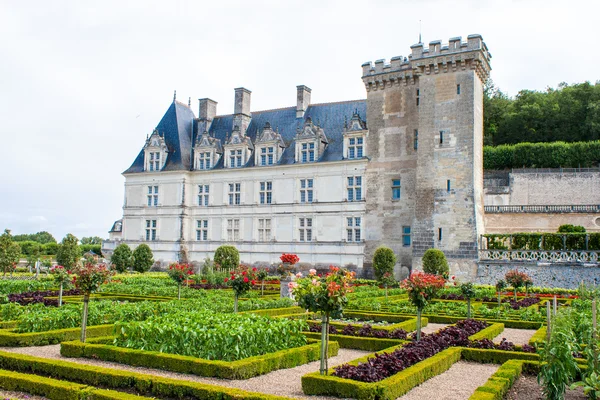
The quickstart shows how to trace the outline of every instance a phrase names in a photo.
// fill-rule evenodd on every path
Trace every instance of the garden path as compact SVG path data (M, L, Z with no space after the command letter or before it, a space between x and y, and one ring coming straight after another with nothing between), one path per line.
M215 378L209 378L192 375L139 367L134 367L123 364L80 358L68 358L60 355L60 345L49 345L49 346L2 348L0 350L46 358L57 359L84 364L129 371L176 379L191 381L221 386L238 388L244 390L272 394L294 398L312 400L340 400L336 397L320 396L307 396L303 394L301 386L301 377L307 373L319 371L319 361L309 363L298 367L274 371L270 373L245 380L226 380ZM329 359L329 366L339 365L364 356L371 353L363 351L344 349L340 349L338 355Z
M34 396L26 393L20 392L8 391L0 390L0 397L1 399L22 400L47 400L47 398L38 396Z
M406 394L396 400L420 400L425 399L448 400L465 400L469 398L479 386L483 385L489 378L494 373L498 370L499 366L492 364L483 364L460 361L452 365L449 370L426 381L422 384L414 388Z
M448 324L428 323L428 325L422 328L422 333L424 333L429 334L434 333L443 328L447 326L448 326Z
M492 340L495 343L500 343L503 338L505 338L510 342L514 343L516 345L520 345L527 344L536 331L534 330L521 329L505 328L503 332Z

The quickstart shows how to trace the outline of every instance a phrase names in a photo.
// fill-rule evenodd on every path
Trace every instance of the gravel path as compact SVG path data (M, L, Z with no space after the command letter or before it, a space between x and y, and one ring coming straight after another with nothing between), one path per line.
M505 338L509 341L514 343L516 345L520 345L527 344L536 331L534 330L533 330L505 328L501 334L494 338L493 343L500 343L503 338Z
M428 325L427 326L422 328L422 333L424 333L429 334L434 333L443 328L449 325L447 324L442 324L432 323L428 323Z
M314 362L293 368L275 371L264 375L244 380L226 380L214 378L209 378L192 375L139 367L134 367L123 364L80 358L68 358L60 356L60 345L52 345L48 346L5 348L0 348L0 350L46 358L59 359L78 363L141 373L164 377L237 388L244 390L310 400L340 400L336 397L316 396L307 396L303 394L301 386L301 375L319 370L319 361ZM330 368L364 356L371 352L345 349L340 349L338 355L329 359Z
M483 364L459 361L452 366L449 370L422 383L397 400L420 400L424 399L447 400L465 400L469 398L479 386L483 385L489 378L494 373L498 370L499 366L491 364Z
M22 400L48 400L44 397L42 397L30 395L26 393L21 392L17 392L7 391L0 390L0 397L1 399Z

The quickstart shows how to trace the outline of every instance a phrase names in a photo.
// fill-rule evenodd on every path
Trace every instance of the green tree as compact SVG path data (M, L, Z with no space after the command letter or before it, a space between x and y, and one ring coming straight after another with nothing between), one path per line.
M578 225L566 224L560 225L557 232L560 233L585 233L586 231L585 227Z
M77 264L81 257L81 253L78 244L78 238L73 235L69 233L63 239L58 247L58 250L56 256L56 260L58 264L63 266L69 271L73 269Z
M42 252L42 245L36 242L31 242L34 244L30 247L29 252L30 253L26 255L27 265L30 267L35 268L35 264L39 259Z
M394 267L396 263L396 257L392 249L384 246L380 246L375 250L373 258L373 266L376 279L381 280L381 279L385 273L393 273Z
M111 258L111 262L119 273L125 272L132 264L132 259L133 255L130 248L127 244L123 243L116 247Z
M45 231L41 231L34 234L28 234L14 235L13 240L17 242L29 241L33 241L37 242L41 244L53 243L57 243L56 239L49 233Z
M237 268L239 265L239 252L234 246L228 245L222 245L217 248L214 255L214 263L219 265L220 268L229 270Z
M494 144L494 138L498 130L500 124L509 107L511 101L508 96L495 86L492 80L488 79L485 84L483 93L484 95L483 101L484 119L484 145L490 145Z
M12 273L18 262L21 251L19 244L13 241L11 231L7 229L5 229L3 234L0 237L0 266L5 276L7 271L8 272Z
M424 254L422 258L422 264L424 273L439 275L445 277L447 277L449 273L449 269L448 264L446 258L444 254L441 250L437 249L428 249Z
M94 237L83 237L81 240L81 244L84 245L101 245L103 240L103 239L97 236L92 236Z
M142 273L146 272L151 268L154 263L153 256L152 252L149 246L145 244L140 244L133 252L133 269L138 272Z

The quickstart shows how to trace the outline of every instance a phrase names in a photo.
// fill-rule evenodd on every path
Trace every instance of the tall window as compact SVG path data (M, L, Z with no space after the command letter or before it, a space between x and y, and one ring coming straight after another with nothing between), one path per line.
M414 135L413 144L414 150L417 150L418 148L418 130L414 130Z
M209 185L198 185L198 192L199 190L198 199L198 205L201 206L208 206L209 204Z
M461 88L460 84L457 84L457 95L460 95L461 93Z
M258 219L258 241L263 242L272 240L271 239L271 219Z
M420 90L418 89L416 89L416 106L419 106L420 104Z
M146 220L146 241L152 241L156 240L157 222L157 220Z
M402 229L402 238L403 246L405 247L409 247L411 244L411 227L409 226L403 226Z
M160 169L160 152L149 152L150 156L149 169L151 171L159 171Z
M308 242L312 241L312 218L299 218L299 240L303 242Z
M347 241L352 242L361 242L361 217L347 217Z
M399 200L401 195L401 180L399 179L396 179L392 180L392 199L395 200Z
M197 220L196 239L198 241L207 241L208 239L208 220L204 219L202 220Z
M451 190L451 181L449 180L447 180L447 192L450 192Z
M261 147L260 164L262 166L269 165L273 165L274 163L274 147L263 147L262 149Z
M440 131L439 134L439 143L441 146L444 142L444 131Z
M313 179L301 179L300 182L300 202L303 203L312 203L313 201Z
M358 201L362 200L362 177L358 176L353 177L347 177L347 201Z
M227 237L228 241L239 241L240 239L240 220L238 219L227 219Z
M241 183L230 183L229 186L229 205L238 205L240 204L241 196Z
M242 167L242 149L237 149L239 150L230 150L230 167Z
M315 143L313 142L311 143L302 143L301 152L301 159L303 163L310 162L314 162L315 160Z
M260 204L271 204L272 202L272 182L268 181L264 182L260 182L260 189L259 194L260 200Z
M358 158L362 158L363 156L363 143L364 139L362 137L358 138L349 138L348 154L348 158L351 159Z
M199 155L199 169L210 169L211 167L211 153L209 152L201 152Z
M147 203L148 206L158 206L158 186L148 186Z
M441 227L439 228L438 229L438 241L441 241L443 237L443 231Z

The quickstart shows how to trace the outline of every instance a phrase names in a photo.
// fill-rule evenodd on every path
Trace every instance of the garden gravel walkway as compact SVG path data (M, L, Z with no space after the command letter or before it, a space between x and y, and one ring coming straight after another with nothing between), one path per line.
M494 373L498 370L499 366L491 364L483 364L460 361L452 365L450 369L443 373L428 380L422 384L414 388L406 394L396 400L421 400L425 399L446 400L465 400L469 398L479 386L483 385L489 378Z
M210 378L140 367L134 367L123 364L80 358L68 358L60 355L60 345L48 345L50 346L0 348L1 351L32 355L38 357L63 360L78 363L141 373L164 377L184 380L235 388L249 391L265 393L301 399L316 400L340 400L336 397L320 396L307 396L303 394L301 386L301 377L307 373L319 371L319 361L288 369L274 371L270 373L245 380L225 380L214 378ZM336 366L364 356L371 352L345 349L340 349L338 355L329 359L329 366Z
M505 338L510 342L514 343L516 345L520 345L527 344L536 331L535 330L517 329L509 328L505 328L503 332L492 340L495 343L500 343L503 338Z
M428 325L422 328L422 333L424 333L429 334L434 333L443 328L444 328L449 325L448 324L428 323Z
M47 400L45 397L35 396L26 393L18 392L6 391L0 390L0 397L1 399L22 400Z

